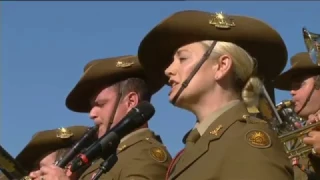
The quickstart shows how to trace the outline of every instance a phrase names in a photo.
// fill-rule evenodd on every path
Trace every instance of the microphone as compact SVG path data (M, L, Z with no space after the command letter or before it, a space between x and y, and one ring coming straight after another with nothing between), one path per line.
M81 138L72 148L72 149L68 151L66 155L64 155L62 159L56 162L56 166L63 168L64 167L79 153L80 153L83 148L88 145L88 143L94 139L97 133L99 127L97 126L92 126L94 127L90 127L87 131Z
M136 129L140 127L144 124L154 115L155 111L154 107L148 102L144 101L139 103L136 107L129 111L125 117L117 124L107 132L94 143L72 161L70 171L75 172L81 167L90 163L94 160L99 157L108 157L113 154L115 150L118 146L122 138Z

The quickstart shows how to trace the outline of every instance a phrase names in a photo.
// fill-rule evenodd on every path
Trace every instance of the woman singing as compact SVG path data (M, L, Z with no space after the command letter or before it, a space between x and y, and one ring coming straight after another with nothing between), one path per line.
M249 115L247 108L251 106L257 105L263 84L260 79L270 81L282 71L287 61L287 52L285 44L279 34L267 24L257 19L241 16L228 16L222 13L208 13L200 11L183 11L174 14L164 20L150 31L142 41L140 45L138 54L141 62L147 73L156 80L166 80L171 87L169 98L170 102L174 105L192 112L196 117L196 124L192 131L188 132L185 137L185 148L176 156L167 173L167 179L188 180L293 180L292 167L282 145L273 131L265 121Z

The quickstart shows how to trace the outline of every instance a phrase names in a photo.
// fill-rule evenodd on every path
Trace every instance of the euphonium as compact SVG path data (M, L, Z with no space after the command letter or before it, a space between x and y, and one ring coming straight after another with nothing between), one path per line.
M284 144L286 151L290 158L302 156L307 156L311 152L313 147L309 145L303 144L303 138L308 135L311 130L318 126L320 126L320 122L312 124L306 124L305 125L306 121L301 119L298 115L294 113L292 106L292 101L284 101L277 105L277 110L283 122L280 126L278 133L280 139ZM304 40L304 42L309 53L313 63L320 66L320 34L313 33L309 32L306 28L302 28L302 32ZM303 126L299 128L296 127L296 123L299 123ZM292 112L290 114L290 107ZM286 112L283 111L287 108Z
M320 66L320 34L318 34L310 32L304 27L302 30L303 34L304 41L307 49L314 64Z

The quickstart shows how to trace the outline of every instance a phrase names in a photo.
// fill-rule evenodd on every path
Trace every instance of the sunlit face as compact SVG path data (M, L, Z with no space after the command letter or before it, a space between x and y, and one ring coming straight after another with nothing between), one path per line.
M94 123L99 126L98 138L104 135L105 134L110 122L112 121L112 117L114 109L114 108L118 108L114 117L112 126L111 127L113 126L124 117L129 110L127 106L126 107L126 102L127 98L122 99L117 107L115 107L117 99L118 91L114 86L111 86L106 88L99 92L95 98L93 98L92 103L92 108L89 115L92 120L93 118Z
M39 164L40 168L45 166L49 166L55 163L57 155L57 152L53 152L49 154L48 155L41 159Z
M315 82L315 79L312 77L302 77L298 79L295 79L292 85L291 95L293 96L293 100L295 105L294 111L296 112L300 111L304 104L306 102L308 97L311 92ZM307 117L308 115L316 113L320 108L320 90L315 90L311 96L309 101L299 114L299 115L303 117Z
M197 42L180 47L175 53L172 62L169 66L165 71L166 76L169 78L169 83L172 88L169 94L169 99L171 102L178 91L181 87L183 82L186 80L202 57L206 51L206 49L203 44ZM177 100L175 105L183 107L191 103L197 103L203 94L208 93L209 89L211 91L215 84L215 79L214 77L217 70L217 66L212 59L209 58L201 67L194 76L189 84L183 91Z
M36 161L32 170L33 170L33 172L37 171L38 170L42 167L49 166L55 163L57 155L57 152L54 152L50 153L44 156L39 158L40 159Z
M50 153L42 158L40 159L39 164L37 164L35 168L34 168L32 172L35 173L39 170L41 169L39 168L46 167L52 165L57 161L57 157L58 155L57 151L53 151L55 152ZM73 173L69 178L72 180L78 179L77 178L77 173Z

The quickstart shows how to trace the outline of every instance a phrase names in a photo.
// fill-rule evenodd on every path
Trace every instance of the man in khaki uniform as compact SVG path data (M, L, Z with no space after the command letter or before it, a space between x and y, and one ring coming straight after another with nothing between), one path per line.
M197 117L198 125L185 137L186 147L174 159L168 170L167 179L174 180L274 180L293 180L293 171L282 144L274 131L269 128L266 122L249 115L243 96L239 97L244 88L255 74L254 57L257 61L259 75L268 80L275 78L282 71L287 60L287 54L285 45L279 34L273 29L262 21L253 18L241 16L229 16L222 13L213 13L191 10L177 12L166 18L157 25L145 36L140 45L138 55L140 62L148 75L156 80L168 81L172 88L168 98L174 105L193 112ZM204 117L200 117L203 109L207 111ZM175 98L182 91L180 101ZM208 100L202 94L215 98ZM248 91L256 86L251 85L247 87ZM194 112L198 111L200 116L189 109L193 108ZM222 102L226 106L219 106ZM213 110L214 106L219 108Z
M99 127L99 138L120 121L127 113L141 101L150 101L151 95L157 92L164 84L158 81L151 81L145 76L143 71L136 56L122 56L118 57L95 60L86 65L84 71L85 71L80 80L67 97L66 102L67 107L73 111L89 113L90 117ZM159 136L157 136L149 129L147 124L144 125L122 139L117 149L118 160L111 170L99 178L102 179L114 180L131 179L135 180L144 179L163 180L168 166L171 161L171 156L162 142ZM62 170L53 166L54 167L41 169L43 174L42 179L48 180L57 177L61 177L58 179L69 179L64 175ZM92 179L98 170L103 159L99 159L92 164L83 174L79 179Z
M36 171L45 166L49 166L53 164L64 156L66 152L68 152L76 142L80 140L83 135L85 134L89 127L81 126L70 126L72 127L61 128L37 132L32 138L31 140L15 158L18 163L28 172ZM1 179L7 179L4 175ZM94 140L96 138L92 138L90 141Z
M295 104L294 110L301 118L307 119L310 117L320 115L320 85L319 78L316 82L317 77L320 75L320 66L313 63L308 52L302 52L294 55L291 59L291 68L287 71L278 76L275 82L275 87L282 90L289 91L293 97L293 100ZM309 161L309 158L294 158L293 161L295 176L295 180L307 180L308 176L306 173L310 174L309 176L313 176L314 172ZM320 132L313 131L311 133L312 137L307 137L307 143L311 141L310 145L314 142L312 138L319 136L320 138ZM310 155L309 157L315 162L320 160L316 155ZM316 177L320 179L320 176ZM309 178L311 180L312 177Z

